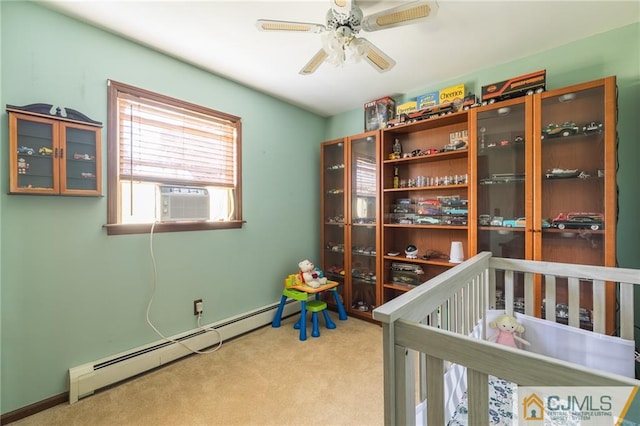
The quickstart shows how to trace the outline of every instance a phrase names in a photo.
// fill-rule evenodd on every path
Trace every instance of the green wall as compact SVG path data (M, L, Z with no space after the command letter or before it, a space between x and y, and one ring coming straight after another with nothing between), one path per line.
M157 327L167 336L196 328L192 300L204 299L204 325L279 301L283 277L296 270L300 259L319 259L319 146L324 137L325 119L29 2L0 2L2 57L0 104L22 105L43 102L76 109L106 124L107 78L119 81L243 117L243 211L246 222L244 229L156 234L153 239L158 271L158 286L151 317ZM107 236L103 226L106 221L106 198L85 198L8 195L8 159L2 154L0 180L2 320L1 384L2 414L66 391L68 368L159 340L145 320L145 310L151 293L152 271L148 235ZM8 152L7 114L2 110L0 126L1 153ZM103 128L104 151L106 155L106 132Z
M400 103L425 93L461 83L479 95L481 86L545 68L547 72L547 89L555 89L613 75L617 76L619 113L618 120L619 145L618 149L619 169L617 176L619 191L619 212L617 242L617 256L620 267L640 268L640 222L637 218L640 207L640 197L638 187L640 180L640 128L638 112L640 108L640 22L574 42L545 52L476 72L433 85L429 85L406 95L404 99L395 99ZM362 133L363 115L362 108L329 118L325 136L327 140L346 135Z
M154 235L154 246L159 278L151 319L167 336L192 329L196 324L191 311L193 299L204 298L204 325L278 301L282 277L291 272L302 258L318 259L319 188L319 142L362 132L362 109L325 119L29 2L0 2L0 105L45 102L77 109L94 119L106 122L106 79L113 79L243 117L243 201L246 224L242 230L172 233ZM106 198L84 198L8 195L8 172L0 173L0 303L1 414L67 391L68 368L158 340L145 321L145 309L151 293L152 273L148 235L107 236L102 226L106 221ZM546 67L550 89L610 75L618 75L620 115L620 205L619 258L621 266L640 267L639 245L640 223L634 216L640 209L638 193L638 112L640 105L640 65L638 49L640 26L635 24L537 55L422 88L407 97L461 82L478 89L480 85ZM8 152L7 115L0 115L0 152ZM0 155L0 170L8 170L7 156Z

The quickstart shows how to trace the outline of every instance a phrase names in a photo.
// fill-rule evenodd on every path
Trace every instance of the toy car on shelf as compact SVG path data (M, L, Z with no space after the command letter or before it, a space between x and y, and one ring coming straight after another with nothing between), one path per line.
M503 224L503 217L499 216L494 216L490 223L491 226L502 226Z
M602 213L584 212L572 212L565 215L561 213L553 220L551 224L553 227L561 230L566 229L581 229L600 230L604 228L604 217Z
M478 224L481 226L490 226L492 217L491 216L486 214L483 214L479 216L478 220Z
M84 160L88 161L96 159L95 158L95 157L88 154L84 154L74 153L73 158L76 160Z
M442 210L443 214L450 215L465 216L469 213L467 208L459 207L451 207L447 206L442 208Z
M548 125L542 132L542 139L546 139L560 137L565 137L578 134L581 129L573 122L568 121L560 125L553 123Z
M540 93L546 89L546 70L540 70L535 72L514 77L510 79L484 86L482 86L481 96L482 96L482 105L491 104L495 102L527 95L531 95L535 93Z
M568 169L554 168L546 171L548 172L544 176L548 179L555 179L570 178L579 177L582 172L577 169Z
M53 154L53 150L51 148L47 147L40 147L38 151L40 155L45 156L50 156Z
M521 218L503 220L502 226L507 227L512 227L519 228L526 227L526 218L524 217L519 217ZM550 228L551 224L545 219L543 219L542 222L542 228Z
M428 224L435 225L440 224L443 222L439 218L431 216L422 216L424 217L419 217L415 219L414 223L417 224Z
M451 217L447 217L444 221L444 223L448 225L452 225L463 226L468 224L467 216L449 216Z
M583 133L588 134L601 132L603 128L603 124L601 122L597 121L592 121L592 122L585 124L582 129Z
M457 140L452 142L451 142L444 146L441 152L445 152L461 150L467 149L467 142L463 140Z
M499 174L494 174L489 178L481 179L479 183L483 185L490 184L500 184L507 183L524 182L525 178L525 174L513 173L501 173Z
M417 209L416 213L423 215L439 215L441 211L441 205L440 201L431 199L423 200L417 203Z
M19 146L17 150L17 153L20 154L33 155L35 151L34 150L34 149L29 147L23 146Z

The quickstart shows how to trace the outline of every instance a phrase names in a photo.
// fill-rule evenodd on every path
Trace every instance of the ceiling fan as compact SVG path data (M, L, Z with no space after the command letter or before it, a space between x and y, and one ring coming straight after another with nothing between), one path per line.
M324 61L337 65L341 65L349 59L356 61L363 58L377 70L382 73L388 71L395 65L395 61L365 38L357 37L360 31L370 32L420 22L435 14L438 5L433 1L426 1L422 0L409 2L396 7L366 16L356 4L355 0L330 0L331 6L326 15L326 25L311 23L262 19L257 20L256 24L259 30L264 31L306 32L322 34L322 47L301 70L300 74L305 75L312 74Z

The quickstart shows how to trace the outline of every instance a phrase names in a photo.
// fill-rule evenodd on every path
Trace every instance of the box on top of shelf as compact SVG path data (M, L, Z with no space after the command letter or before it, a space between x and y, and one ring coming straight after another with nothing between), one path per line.
M365 132L375 130L386 127L387 123L391 120L395 118L396 104L395 100L389 96L368 102L364 106L364 116L365 124L364 128Z
M439 91L434 91L417 97L417 109L419 110L430 107L435 106L439 104Z
M544 91L546 87L546 70L540 70L535 72L519 76L493 84L482 86L482 102L498 101L534 93Z
M417 111L417 101L413 100L414 101L409 101L399 105L396 108L396 116L401 116L399 115Z
M439 91L439 104L458 102L458 103L462 103L464 99L465 95L465 84L460 84L443 89Z

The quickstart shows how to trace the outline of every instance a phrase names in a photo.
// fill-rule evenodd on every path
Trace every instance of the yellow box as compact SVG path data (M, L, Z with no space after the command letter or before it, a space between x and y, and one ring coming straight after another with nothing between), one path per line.
M463 102L465 95L465 84L460 84L455 86L454 86L440 90L439 95L439 102L440 104L453 102L457 100L460 104Z
M400 114L404 114L417 111L417 101L411 101L398 105L396 108L396 116L399 116Z

